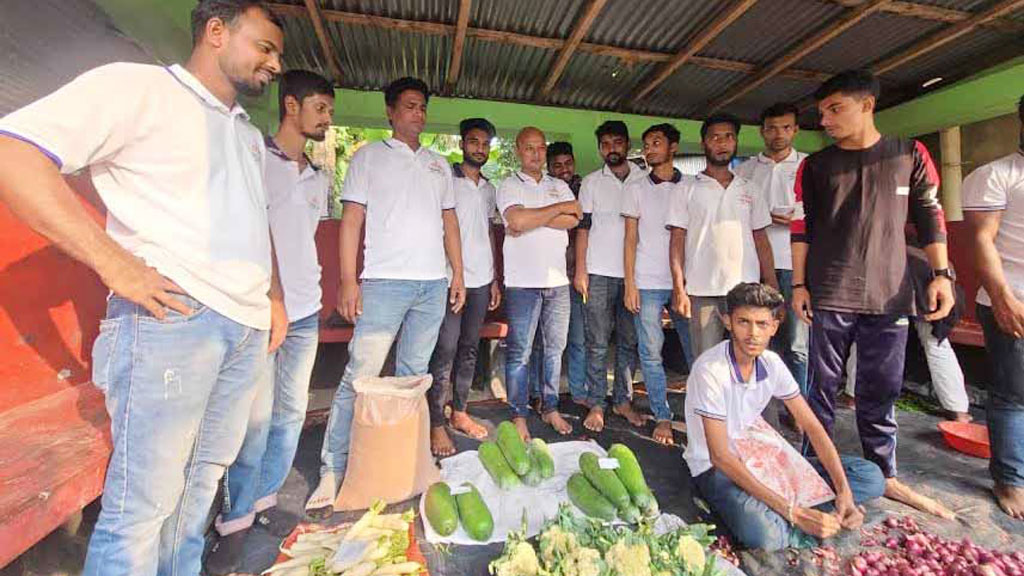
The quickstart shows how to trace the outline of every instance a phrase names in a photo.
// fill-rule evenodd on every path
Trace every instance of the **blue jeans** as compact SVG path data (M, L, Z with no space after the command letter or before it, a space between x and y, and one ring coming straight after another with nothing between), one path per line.
M252 525L256 514L275 506L277 502L277 494L290 472L305 419L308 402L308 390L317 352L319 321L318 314L314 313L308 317L290 322L285 342L268 360L260 390L253 405L244 442L237 458L227 471L224 510L216 525L217 530L222 536L247 529Z
M671 310L672 289L640 290L640 312L635 317L635 326L637 337L640 363L652 412L657 421L672 420L672 413L667 400L667 380L662 358L662 350L664 342L664 332L662 324L662 314L665 309L669 309L675 331L679 339L687 364L692 366L693 360L690 348L688 319L680 316Z
M789 547L799 548L816 546L817 541L794 526L764 503L744 491L718 469L712 468L694 479L699 492L714 512L744 547L752 549L777 550ZM855 503L859 504L883 496L885 480L879 466L859 457L840 457ZM807 459L831 487L832 482L824 468L816 458ZM831 502L817 507L824 510L834 509Z
M568 388L572 399L579 401L587 401L584 317L582 295L570 285L570 314L566 354ZM543 378L543 367L541 339L536 337L529 366L530 393L532 398L540 397Z
M237 455L245 435L248 418L267 359L268 331L250 328L229 319L187 297L178 297L194 311L187 317L170 310L164 321L152 317L145 309L115 295L108 300L106 319L101 322L100 333L93 347L93 382L104 392L111 421L112 449L102 496L102 509L89 544L83 575L90 576L137 575L192 576L200 573L206 523L221 477Z
M990 307L977 305L976 310L984 331L986 347L989 354L992 376L989 382L987 416L992 456L989 467L994 482L1007 486L1024 487L1024 339L1016 339L1005 333L998 327Z
M358 378L379 376L394 340L398 338L396 357L396 377L427 374L430 360L448 304L446 279L423 281L375 279L366 279L361 283L363 314L357 319L353 336L348 348L349 358L332 404L321 454L321 474L334 471L338 478L343 477L349 452L350 430L356 393L352 385Z
M781 356L792 374L805 398L807 397L808 348L809 332L808 328L791 309L790 305L792 301L792 270L777 269L776 273L780 290L786 301L786 313L777 333L771 342L771 349Z
M637 339L633 315L624 307L624 279L590 274L588 301L584 303L587 377L588 398L591 406L605 406L608 382L606 366L606 358L613 329L615 333L616 350L612 399L614 406L630 401L632 378L637 356Z
M506 383L508 400L514 417L525 417L528 412L529 381L528 370L535 336L540 325L543 347L543 362L544 374L541 398L542 409L545 413L557 410L562 355L566 345L570 312L569 289L567 285L554 288L520 288L510 287L506 289L505 307L509 329L506 341Z

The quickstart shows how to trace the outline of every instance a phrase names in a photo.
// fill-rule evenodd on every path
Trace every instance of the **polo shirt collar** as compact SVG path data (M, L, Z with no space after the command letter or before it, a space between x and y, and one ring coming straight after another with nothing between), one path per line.
M275 140L271 136L267 135L264 140L267 151L273 154L283 160L291 162L294 162L284 151L280 149ZM314 164L309 156L304 151L303 154L307 165L315 171L319 171L320 167Z
M639 166L627 159L626 162L629 168L629 172L624 180L620 181L624 183L629 181L636 173L638 171L642 170ZM618 180L618 177L614 174L606 163L602 165L601 172L603 176L609 177Z
M462 168L462 163L456 163L452 165L453 174L455 178L467 178ZM481 171L480 178L486 182L489 182L489 180Z
M521 171L517 171L513 173L521 182L526 183L532 183L538 185L544 182L546 179L551 178L548 174L542 172L541 178L539 181Z
M750 383L743 379L738 363L733 350L731 339L726 345L730 368L731 379L733 384L737 384L749 388L753 388L764 382L768 379L768 372L763 360L760 356L755 359L754 382Z
M705 182L711 182L718 183L718 181L712 177L707 175L703 171L699 171L695 176L697 180ZM733 183L742 178L734 171L730 169L733 175Z
M676 168L674 168L672 177L669 181L662 180L656 176L653 170L648 173L649 178L651 182L655 185L661 184L666 182L670 182L676 184L680 182L682 178L682 173Z
M409 151L410 153L417 154L426 147L421 143L417 150L412 150L410 146L404 142L393 137L391 137L382 141L388 148Z
M237 101L230 109L207 89L198 79L182 66L177 63L167 68L171 75L203 101L207 105L231 116L241 116L248 121L251 117Z
M787 157L777 164L791 163L795 163L799 161L799 152L793 147ZM776 164L776 162L769 156L763 152L760 152L757 157L760 162L766 164Z

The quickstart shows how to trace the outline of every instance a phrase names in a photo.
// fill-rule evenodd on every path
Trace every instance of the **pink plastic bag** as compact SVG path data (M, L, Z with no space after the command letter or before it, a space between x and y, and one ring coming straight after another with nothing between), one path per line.
M734 440L735 451L751 473L763 484L799 507L812 507L833 500L835 496L834 492L808 461L761 417L745 431L745 437Z

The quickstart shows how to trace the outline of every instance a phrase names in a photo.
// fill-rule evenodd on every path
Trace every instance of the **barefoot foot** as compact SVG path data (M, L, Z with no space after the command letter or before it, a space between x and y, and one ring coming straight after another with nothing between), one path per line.
M637 427L643 426L645 422L645 418L633 408L631 402L627 401L613 407L613 413L626 419L632 426Z
M937 500L923 495L917 492L910 487L895 478L887 478L885 486L885 497L901 502L921 511L947 519L955 519L955 514L941 503Z
M572 431L572 427L561 415L558 411L552 411L542 415L542 420L550 425L561 435L567 435Z
M993 489L993 492L1002 510L1011 517L1020 520L1024 520L1024 487L1013 486L997 483Z
M512 422L516 428L520 436L524 442L529 442L531 438L527 425L525 417L517 417L512 420Z
M482 439L487 437L488 433L487 429L482 425L469 416L467 412L453 411L450 420L450 425L457 430L475 439Z
M662 420L657 423L652 434L653 439L660 444L667 445L674 445L674 439L671 420Z
M600 406L592 406L590 409L584 421L584 427L593 432L601 432L604 427L604 409Z
M948 417L951 421L968 423L973 421L973 417L969 413L965 412L954 412L950 411L952 412L948 412Z
M456 449L444 426L431 427L430 436L431 451L436 457L443 458L455 454Z

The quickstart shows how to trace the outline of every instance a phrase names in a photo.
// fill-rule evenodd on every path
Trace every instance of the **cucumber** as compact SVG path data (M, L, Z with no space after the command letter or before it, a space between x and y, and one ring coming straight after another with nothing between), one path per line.
M459 519L457 506L455 498L451 494L450 488L445 482L436 482L428 488L425 498L425 515L434 531L443 536L450 536L458 527Z
M531 465L536 466L540 468L541 478L546 479L551 478L554 474L554 462L548 446L545 441L539 438L533 438L530 443L531 461Z
M641 511L634 505L631 503L626 506L618 509L618 518L629 524L635 524L639 522L642 517Z
M520 485L520 479L516 474L509 466L496 442L487 441L480 444L478 451L478 455L481 462L500 489L507 490Z
M466 482L461 486L470 488L469 491L455 496L462 525L467 534L476 541L487 541L493 533L494 524L492 515L486 504L473 484Z
M537 459L537 451L531 446L528 450L528 456L531 464L528 472L524 475L520 477L521 481L528 486L538 486L544 479L542 472L541 467Z
M608 455L619 461L619 467L615 471L618 478L626 488L634 504L649 517L657 514L658 507L653 495L647 484L637 459L631 450L623 444L613 444L608 450Z
M594 452L583 452L579 458L580 470L589 482L619 510L630 504L631 500L630 494L618 477L615 471L611 469L601 469L599 465L599 457Z
M567 484L567 489L570 499L576 507L588 516L608 521L614 520L616 516L616 507L592 485L583 474L577 472L570 477Z
M522 476L526 474L530 468L530 461L527 452L526 446L514 425L508 421L503 421L498 426L496 432L496 440L498 445L508 464L517 475Z

